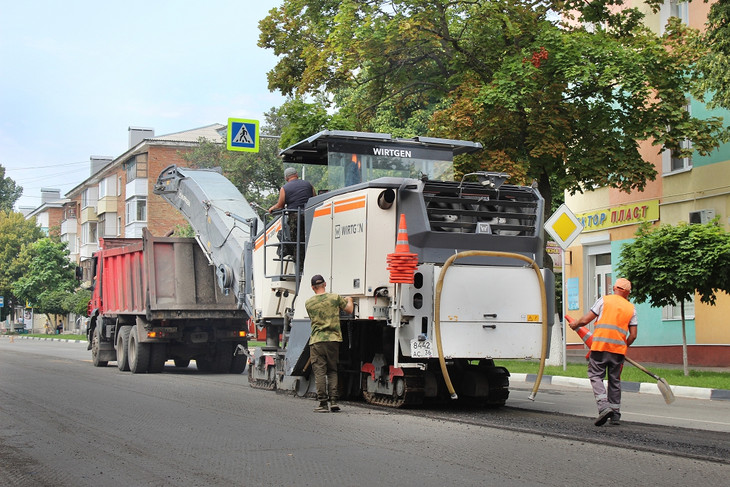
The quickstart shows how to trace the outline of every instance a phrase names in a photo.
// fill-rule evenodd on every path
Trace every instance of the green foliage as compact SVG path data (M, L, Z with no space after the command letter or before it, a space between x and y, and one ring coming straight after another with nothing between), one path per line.
M43 238L35 242L23 247L18 260L28 263L23 275L12 284L12 291L14 295L32 304L39 312L57 314L65 311L63 304L66 295L72 292L76 283L75 278L75 270L68 258L68 251L65 243L55 242L48 238Z
M19 186L9 177L5 177L5 169L0 163L0 211L7 212L12 212L15 202L19 199L23 192L23 188Z
M730 373L698 370L692 370L688 376L684 375L681 369L675 368L663 368L651 367L652 372L665 379L673 386L684 386L723 389L730 389ZM544 370L545 375L552 376L560 376L582 378L586 378L586 363L568 363L565 370L562 365L558 366L546 366ZM497 360L496 365L505 367L512 373L524 373L533 374L537 373L538 365L537 361L517 360ZM627 363L622 370L622 381L635 382L645 382L656 383L643 372Z
M478 169L510 171L516 183L536 182L550 209L554 193L579 192L596 187L611 187L626 191L642 190L657 175L652 163L643 159L639 151L640 141L651 141L659 151L665 148L685 157L693 150L705 155L729 137L719 118L699 119L685 110L686 96L695 87L694 68L705 52L701 34L673 18L661 37L644 27L641 10L627 7L622 0L581 1L499 0L399 0L363 2L359 0L285 0L260 23L259 46L272 49L280 60L268 74L269 87L290 96L319 96L330 114L337 110L337 123L355 130L389 132L399 136L423 135L480 141L486 149L480 154L456 160L460 174ZM305 114L299 134L333 122L334 116L327 120L321 108ZM660 0L645 1L655 11L661 4ZM693 141L691 149L681 147L685 138ZM562 15L566 22L556 20L555 13Z
M665 224L653 229L647 224L643 224L639 229L635 240L623 246L617 270L618 275L628 278L632 283L631 298L638 303L649 301L652 306L659 307L688 301L697 293L703 303L714 305L717 291L730 292L730 235L719 226L716 221L706 224L690 224L682 223L676 226Z
M0 293L5 299L6 303L11 301L15 297L12 292L12 285L24 274L28 264L27 255L21 256L22 249L43 237L42 231L36 224L35 217L28 220L20 213L0 211L0 263ZM19 303L17 297L14 302Z
M91 299L91 291L86 289L77 289L74 293L70 294L67 293L64 299L63 305L64 313L74 313L81 316L86 316L88 312L88 304Z
M62 289L52 289L44 292L38 296L38 298L31 301L36 311L44 313L47 315L65 315L68 311L66 304L66 302L69 296L73 296L69 291Z
M195 232L191 225L189 224L181 225L179 224L174 227L172 237L180 237L191 238L195 237Z
M327 104L325 100L318 96L318 100L313 103L307 103L298 98L293 98L289 99L277 110L277 114L288 121L287 126L283 129L280 142L280 146L284 148L288 147L308 137L325 129L340 130L346 129L338 124L336 119L329 115L326 109Z
M713 3L709 11L705 36L698 40L698 49L705 49L705 54L697 64L696 74L699 82L693 93L700 101L709 96L708 104L709 108L721 107L730 109L730 61L730 3L723 1Z

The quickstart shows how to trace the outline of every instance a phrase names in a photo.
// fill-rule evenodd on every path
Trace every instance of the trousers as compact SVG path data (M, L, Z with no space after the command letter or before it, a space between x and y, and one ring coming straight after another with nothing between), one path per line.
M610 352L600 351L591 351L589 358L588 374L596 401L599 413L605 409L610 408L616 413L620 413L621 393L621 375L625 357L624 355ZM603 379L607 377L608 387L604 387Z
M310 345L310 354L311 364L314 375L317 392L317 401L324 402L328 401L337 402L338 396L338 363L340 342L332 341L316 342Z

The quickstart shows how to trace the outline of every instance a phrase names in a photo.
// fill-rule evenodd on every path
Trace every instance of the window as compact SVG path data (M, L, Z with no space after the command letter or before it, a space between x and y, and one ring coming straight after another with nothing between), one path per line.
M123 164L125 170L127 183L138 178L147 178L147 154L143 153L132 157Z
M134 222L146 222L146 198L142 197L138 197L130 199L126 203L126 220L127 224Z
M681 307L679 303L675 305L669 305L664 307L662 313L662 320L681 320ZM695 315L695 308L694 297L688 301L685 301L685 319L694 319Z
M115 186L116 180L116 176L112 176L104 179L99 183L99 200L107 196L111 196L116 195L117 191Z
M679 157L679 155L669 150L665 150L662 155L663 170L664 174L668 173L681 172L686 171L692 168L692 157ZM685 139L680 144L680 149L692 149L692 143L689 139ZM691 115L691 107L689 99L684 106L686 112Z
M684 25L689 25L689 2L687 1L670 0L670 16L678 17Z
M97 235L97 222L87 222L82 225L81 242L82 245L91 244L97 243L98 240Z
M101 238L118 236L118 232L117 221L116 213L105 213L100 215L99 214L97 225L97 232Z
M691 168L692 164L692 161L690 157L676 157L672 153L671 162L671 171L679 171ZM682 149L691 149L692 146L691 141L685 139L682 141L681 146Z

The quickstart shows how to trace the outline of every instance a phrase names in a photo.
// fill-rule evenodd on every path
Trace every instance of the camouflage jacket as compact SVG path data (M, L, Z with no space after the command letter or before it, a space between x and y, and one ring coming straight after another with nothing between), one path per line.
M310 344L321 342L330 341L343 342L340 324L339 311L347 306L347 301L342 297L337 294L331 293L323 293L311 297L306 301L305 306L311 321L311 331Z

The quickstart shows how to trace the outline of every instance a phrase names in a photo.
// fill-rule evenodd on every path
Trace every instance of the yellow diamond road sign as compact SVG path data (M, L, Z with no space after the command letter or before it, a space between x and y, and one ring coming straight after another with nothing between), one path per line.
M583 230L583 226L577 218L564 203L545 223L544 228L560 246L563 250L567 249L572 242Z

